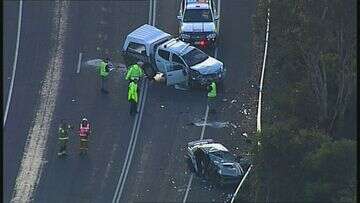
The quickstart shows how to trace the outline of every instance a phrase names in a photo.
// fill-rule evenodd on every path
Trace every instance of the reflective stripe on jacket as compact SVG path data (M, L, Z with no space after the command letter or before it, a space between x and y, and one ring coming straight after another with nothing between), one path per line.
M131 100L136 102L136 103L138 102L138 98L137 89L138 88L136 83L132 81L133 82L130 82L128 90L128 98L129 102Z
M68 139L68 134L67 130L62 128L63 127L59 127L59 131L58 129L59 135L59 140L64 140Z
M133 66L132 64L127 72L125 79L128 80L130 79L133 80L136 78L137 79L143 76L144 75L143 71L139 65L138 64L134 64Z
M214 82L213 81L210 85L210 91L208 93L208 97L213 98L214 96L215 98L217 94L216 91L216 83Z

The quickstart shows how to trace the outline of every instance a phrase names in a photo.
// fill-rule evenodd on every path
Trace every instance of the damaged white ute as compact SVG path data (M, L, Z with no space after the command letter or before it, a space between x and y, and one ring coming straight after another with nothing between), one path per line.
M222 82L225 75L225 69L222 62L208 55L199 49L172 36L152 26L145 24L127 35L125 42L122 48L122 53L126 64L129 65L139 60L145 63L144 67L144 71L146 75L152 78L159 73L161 73L165 79L167 85L173 85L181 83L190 85L197 84L204 86L213 81Z

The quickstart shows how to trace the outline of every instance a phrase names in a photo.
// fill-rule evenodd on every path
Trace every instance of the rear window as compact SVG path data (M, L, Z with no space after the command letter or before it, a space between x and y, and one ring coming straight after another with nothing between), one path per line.
M130 42L127 49L129 50L127 51L135 52L139 54L146 55L146 50L145 45L139 44L140 43Z

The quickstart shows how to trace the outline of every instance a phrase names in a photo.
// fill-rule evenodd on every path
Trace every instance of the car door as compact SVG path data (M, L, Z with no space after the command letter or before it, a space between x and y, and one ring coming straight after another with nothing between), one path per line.
M157 56L155 57L155 61L157 69L161 72L165 74L169 68L168 68L170 65L170 52L166 50L160 49L159 49L157 53Z
M171 61L170 65L169 65L166 73L167 85L172 85L181 83L186 81L188 77L188 76L185 64L184 63L180 57L173 53L171 53L170 60Z

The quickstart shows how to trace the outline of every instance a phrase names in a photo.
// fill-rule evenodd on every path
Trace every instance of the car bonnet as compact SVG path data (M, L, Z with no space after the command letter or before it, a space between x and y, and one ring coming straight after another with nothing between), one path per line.
M200 63L190 67L190 69L196 70L196 71L200 72L200 74L206 75L210 74L219 73L223 71L223 63L216 59L210 56L209 57L209 58L204 61Z
M181 27L181 31L184 32L214 32L215 30L215 23L213 22L185 22L187 23L182 23Z

